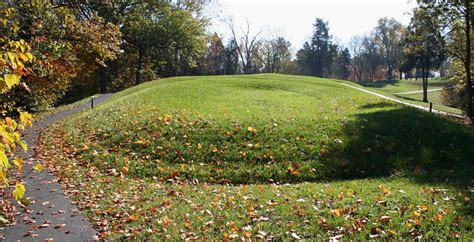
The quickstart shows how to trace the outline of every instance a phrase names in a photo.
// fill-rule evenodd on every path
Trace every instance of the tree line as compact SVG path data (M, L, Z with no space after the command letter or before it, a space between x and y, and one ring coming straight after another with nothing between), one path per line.
M210 21L204 16L205 2L177 0L122 1L50 0L16 0L0 2L0 11L12 11L8 18L3 17L2 37L0 41L4 45L10 40L23 40L31 44L31 51L37 60L25 68L29 73L21 80L32 92L23 92L19 86L1 96L2 103L10 103L28 110L39 110L69 99L78 98L97 92L115 91L161 77L188 75L224 75L262 73L277 73L298 74L341 79L359 82L408 78L422 78L424 92L423 101L428 101L427 92L429 78L436 72L447 78L451 78L453 88L445 91L445 96L450 105L461 107L472 117L472 92L470 42L472 38L470 19L472 4L467 1L435 1L423 2L413 11L410 23L407 27L392 18L381 18L369 34L354 36L347 45L336 44L331 34L329 22L316 17L311 37L295 54L290 42L282 36L262 36L262 32L253 30L248 22L245 26L236 26L232 20L225 22L231 33L227 41L217 33L206 33ZM15 20L14 33L4 23Z

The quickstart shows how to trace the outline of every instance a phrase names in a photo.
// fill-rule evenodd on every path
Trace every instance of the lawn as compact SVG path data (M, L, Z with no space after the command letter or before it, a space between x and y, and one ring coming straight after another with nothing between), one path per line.
M421 93L407 93L405 92L421 91L423 90L422 85L422 80L408 79L410 80L397 80L387 81L389 80L370 82L363 82L359 84L372 91L375 91L381 94L396 98L413 104L420 105L425 107L429 107L429 103L422 102L423 94ZM435 91L431 92L428 92L428 100L433 103L433 108L439 110L445 111L457 114L462 114L462 111L459 109L443 105L441 98L441 91ZM444 88L448 84L448 80L441 79L435 78L437 79L429 79L428 84L428 90Z
M474 130L446 119L380 99L341 85L340 81L308 77L271 74L210 77L178 77L149 82L118 93L98 108L71 117L49 128L40 141L40 158L57 175L65 190L84 212L104 238L113 239L136 238L187 239L212 238L219 239L348 238L363 239L383 237L396 238L473 238L472 195L474 145Z

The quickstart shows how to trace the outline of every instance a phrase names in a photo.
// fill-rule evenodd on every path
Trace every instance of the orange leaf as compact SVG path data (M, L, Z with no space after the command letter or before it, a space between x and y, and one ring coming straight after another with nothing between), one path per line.
M332 210L331 211L332 215L336 216L337 217L341 216L343 214L343 210L341 208L337 208Z
M138 220L139 218L140 217L136 214L131 214L130 216L129 214L129 219L134 222Z

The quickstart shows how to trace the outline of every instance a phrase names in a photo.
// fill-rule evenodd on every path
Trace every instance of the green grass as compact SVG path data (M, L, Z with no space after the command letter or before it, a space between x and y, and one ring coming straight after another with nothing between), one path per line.
M409 79L411 80L397 80L387 81L389 80L370 82L363 82L359 84L363 86L369 90L378 92L378 93L399 99L413 104L420 105L425 107L429 107L429 103L422 102L423 95L422 93L402 94L398 94L401 93L416 91L422 91L422 80ZM438 110L445 111L457 114L462 114L462 110L455 108L443 105L441 98L441 91L435 91L431 92L428 92L428 100L433 103L433 108ZM430 79L428 83L428 90L433 89L437 89L442 88L448 85L448 80L440 79Z
M375 236L398 238L413 238L421 235L425 238L473 238L471 194L468 190L473 178L474 130L440 117L386 101L341 85L339 81L309 77L281 75L248 75L244 76L195 77L170 78L143 84L116 94L98 108L74 116L50 128L42 138L42 156L57 174L68 192L105 238L112 238L227 238L329 238L340 235L344 238L366 239Z

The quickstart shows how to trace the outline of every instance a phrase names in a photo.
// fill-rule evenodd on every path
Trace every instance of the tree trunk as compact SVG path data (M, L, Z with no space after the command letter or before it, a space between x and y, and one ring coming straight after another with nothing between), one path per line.
M393 69L391 64L387 65L387 78L388 80L392 80L393 78Z
M423 75L422 73L423 83L423 102L428 102L427 94L428 82L428 72L427 68L423 68L422 71Z
M135 85L139 85L141 81L141 73L142 69L143 55L142 50L138 50L138 56L136 70L136 76Z
M465 1L466 7L465 21L466 25L466 56L465 67L467 79L466 82L466 87L467 109L467 116L473 119L474 115L473 105L472 94L472 88L473 90L471 75L471 42L470 37L471 39L471 18L471 9L470 2L472 1Z
M101 66L98 70L97 73L98 80L97 80L99 85L100 93L106 93L108 88L108 82L107 78L108 78L106 74L105 67Z

